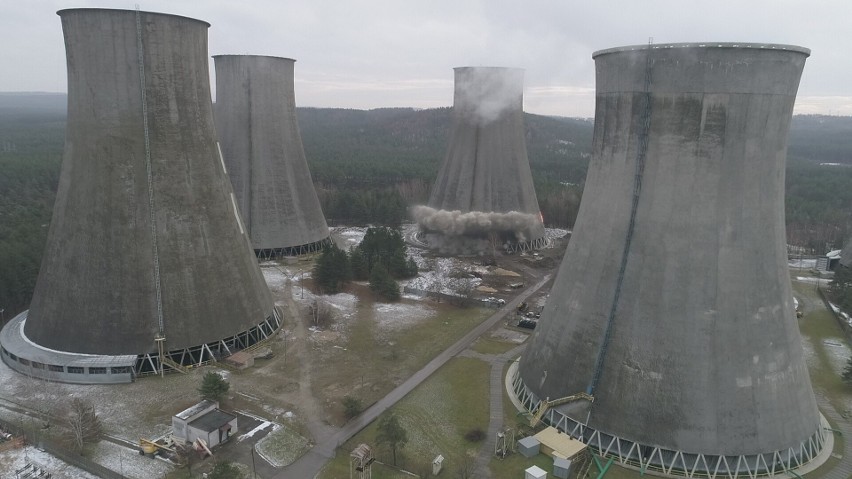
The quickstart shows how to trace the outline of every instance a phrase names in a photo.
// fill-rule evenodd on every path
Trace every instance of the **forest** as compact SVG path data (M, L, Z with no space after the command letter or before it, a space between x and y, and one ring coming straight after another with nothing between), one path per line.
M407 206L426 202L444 154L452 121L450 108L418 110L407 108L365 110L298 108L297 112L305 151L317 191L330 224L396 226L407 219ZM0 93L0 276L0 308L5 319L26 308L32 295L49 224L60 168L65 126L65 94L14 94ZM789 241L823 254L826 248L839 247L848 236L852 211L852 117L795 116L791 130L786 181L787 188L786 215ZM576 217L591 151L593 120L525 114L527 149L539 203L547 226L570 228Z

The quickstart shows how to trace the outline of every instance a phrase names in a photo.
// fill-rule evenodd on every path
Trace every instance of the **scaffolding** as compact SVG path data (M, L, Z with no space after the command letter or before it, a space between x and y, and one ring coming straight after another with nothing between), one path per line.
M375 460L372 449L366 444L362 443L350 453L350 479L371 479L371 465Z

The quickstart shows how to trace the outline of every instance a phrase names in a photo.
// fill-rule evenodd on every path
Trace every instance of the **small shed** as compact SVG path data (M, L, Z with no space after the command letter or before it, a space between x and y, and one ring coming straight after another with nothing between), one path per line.
M444 458L442 455L438 455L432 462L432 473L433 475L437 475L441 472L443 465Z
M528 458L532 457L539 454L540 450L540 441L536 437L532 436L527 437L523 438L518 441L518 449L519 453Z
M537 466L532 466L525 470L525 479L547 479L547 472Z
M246 369L253 366L255 361L254 356L250 354L243 351L240 351L229 356L224 359L225 363L239 370Z
M552 457L560 457L566 459L573 459L586 450L586 445L553 427L547 427L534 436L541 444L541 452Z
M212 448L227 441L230 437L237 429L237 419L235 415L216 409L215 409L204 414L188 424L187 429L189 442L193 442L198 438L204 439L208 447Z
M557 457L554 457L553 468L553 475L557 478L564 479L568 479L569 475L570 475L572 462L571 460Z
M228 440L237 430L237 420L236 416L218 409L218 401L204 400L199 403L179 413L172 417L173 436L177 442L183 441L191 444L198 438L204 439L209 449Z

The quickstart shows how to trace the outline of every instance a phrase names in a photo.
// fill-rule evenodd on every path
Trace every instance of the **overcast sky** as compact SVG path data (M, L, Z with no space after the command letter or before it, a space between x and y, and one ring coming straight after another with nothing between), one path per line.
M141 10L178 14L210 22L209 54L259 54L296 58L296 98L298 106L359 108L404 107L426 108L452 105L453 66L506 66L525 68L525 111L538 114L591 117L594 113L594 51L611 47L647 43L702 42L787 43L811 48L812 53L806 64L796 105L796 113L852 115L851 0L612 0L608 1L530 0L259 0L137 0ZM58 9L82 7L135 8L135 2L106 1L0 0L0 91L66 91L65 55Z

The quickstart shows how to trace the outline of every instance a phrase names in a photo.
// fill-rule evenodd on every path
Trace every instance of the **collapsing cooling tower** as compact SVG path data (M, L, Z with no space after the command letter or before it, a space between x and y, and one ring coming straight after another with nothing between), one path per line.
M512 387L536 421L540 418L621 462L679 475L776 474L812 460L824 445L824 435L803 355L786 262L784 211L784 179L787 138L796 91L809 50L792 46L714 44L615 48L595 53L597 86L593 156L575 229L539 325L520 362Z
M425 232L431 247L449 252L482 252L491 249L495 241L511 250L527 250L543 246L546 241L526 151L523 118L523 70L512 68L480 67L455 68L455 88L452 132L446 156L434 185L428 207L414 207L412 214Z
M257 256L267 258L315 252L329 242L329 231L308 168L297 123L294 90L294 59L244 55L215 55L217 101L215 107L216 121L224 158L242 216Z
M68 115L65 149L58 191L42 265L29 312L16 317L3 331L3 358L12 368L67 382L115 382L131 379L132 374L161 369L159 346L166 356L163 362L197 363L247 347L272 333L279 325L270 294L254 257L217 147L208 74L207 23L189 18L155 13L96 9L60 10L67 51L68 83Z

